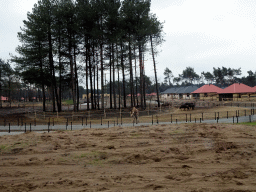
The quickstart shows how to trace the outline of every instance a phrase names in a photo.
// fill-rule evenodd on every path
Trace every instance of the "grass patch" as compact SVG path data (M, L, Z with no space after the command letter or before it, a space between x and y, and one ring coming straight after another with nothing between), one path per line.
M13 147L20 147L24 148L28 146L29 144L26 142L17 142L13 144Z
M91 165L91 166L94 165L102 166L106 160L107 158L107 154L103 152L91 151L93 152L83 153L75 156L75 158L81 160L83 158L87 159L85 160L86 164Z
M185 133L184 130L174 130L169 133L170 134L172 135L173 134L181 134Z
M134 133L129 134L133 137L139 137L141 135L136 133Z
M254 122L248 122L238 123L244 125L256 126L256 121Z
M73 104L73 100L64 100L62 103L64 104L71 105Z
M14 152L13 150L17 149L21 149L26 148L29 146L36 146L37 144L37 142L35 141L33 142L16 142L13 144L1 144L0 147L0 154L3 154L7 153Z
M11 145L5 144L0 145L0 154L9 153L14 149L16 148L20 148L22 149L27 147L28 146L30 145L26 142L17 142ZM32 144L35 145L36 145L36 143Z
M5 150L7 147L7 145L0 145L0 150Z
M93 152L83 153L75 156L75 158L80 158L78 159L82 158L95 159L93 160L105 159L107 158L107 154L105 152L91 151Z
M58 160L59 163L64 163L69 161L66 159L66 158L60 157Z
M81 158L88 157L90 155L88 154L81 154L74 157L77 158Z
M0 146L0 154L6 153L10 151L11 151L12 147L8 145L3 145L5 144L1 145Z

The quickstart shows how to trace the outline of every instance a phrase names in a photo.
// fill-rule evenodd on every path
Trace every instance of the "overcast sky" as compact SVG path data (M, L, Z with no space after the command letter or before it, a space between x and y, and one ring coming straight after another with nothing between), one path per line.
M192 67L199 76L204 71L213 73L213 67L241 68L242 72L242 76L248 76L247 71L251 70L255 73L256 55L256 0L151 0L151 12L156 14L159 20L164 23L165 41L162 46L157 49L161 52L156 56L158 78L163 81L163 72L166 67L173 71L174 76L178 76L187 67ZM22 21L27 19L27 11L31 12L33 6L38 0L0 0L0 58L5 60L10 59L9 53L16 54L15 49L19 43L17 33L23 25ZM146 75L153 77L153 63L151 57L147 57L145 63Z

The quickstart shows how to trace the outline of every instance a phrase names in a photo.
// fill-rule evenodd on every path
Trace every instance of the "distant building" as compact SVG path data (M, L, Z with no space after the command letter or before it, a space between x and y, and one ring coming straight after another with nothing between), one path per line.
M0 99L2 101L8 101L8 97L1 96Z
M198 90L198 86L194 85L190 85L192 86L178 87L174 87L170 88L165 91L161 93L161 97L163 98L170 99L192 99L193 97L193 96L192 92L196 90L197 88Z
M204 85L191 93L194 94L195 98L195 99L206 100L218 100L219 95L218 92L222 92L220 91L224 90L212 84L206 84L208 85Z
M234 83L228 87L218 92L219 96L219 101L226 100L234 100L232 101L239 100L249 100L256 97L256 92L255 88L253 88L244 84L240 83Z
M254 99L256 96L256 89L254 86L253 88L241 83L235 83L223 89L222 89L214 85L210 84L205 85L194 91L193 94L199 94L199 95L198 99L202 100L206 100L225 101L229 101L227 100L234 101L238 101Z

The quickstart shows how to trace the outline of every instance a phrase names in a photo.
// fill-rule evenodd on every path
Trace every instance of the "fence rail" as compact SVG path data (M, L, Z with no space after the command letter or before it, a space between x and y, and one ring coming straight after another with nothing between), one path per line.
M219 123L225 119L227 119L232 123L239 123L242 116L245 121L249 122L253 121L254 111L254 103L236 104L232 103L228 106L247 107L240 110L230 111L218 111L217 107L215 112L203 112L187 111L180 114L170 112L170 108L167 107L163 108L157 108L149 110L140 111L140 116L139 121L132 121L132 119L129 112L125 111L118 111L114 112L106 111L100 111L96 114L89 111L84 111L73 113L68 111L60 113L44 112L30 112L26 118L21 117L13 118L9 118L5 116L0 116L0 131L4 132L19 131L49 131L59 129L72 129L84 128L105 127L110 127L120 125L124 125L133 126L137 123L151 125L149 124L170 123L200 123L208 121ZM199 105L198 102L196 107L200 108L201 105L206 105L201 103Z

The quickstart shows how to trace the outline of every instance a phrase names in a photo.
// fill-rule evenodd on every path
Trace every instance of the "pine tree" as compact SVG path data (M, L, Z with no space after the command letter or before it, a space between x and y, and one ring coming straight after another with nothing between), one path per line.
M28 20L23 20L24 28L21 28L21 32L18 33L18 37L23 46L17 46L16 50L20 56L13 56L11 60L17 64L16 70L19 71L24 81L29 81L27 82L40 85L43 93L43 111L46 111L45 104L45 85L50 86L50 82L49 79L51 75L50 74L49 68L47 64L48 60L47 55L47 48L46 44L47 40L47 34L46 36L45 26L43 22L43 18L41 14L40 9L36 4L32 13L28 13L27 16Z
M110 106L112 109L112 100L115 108L117 108L117 101L116 97L117 93L116 79L116 73L118 73L118 86L119 84L119 67L121 68L123 80L122 84L124 108L126 106L126 94L130 92L131 96L131 106L139 105L138 99L135 103L135 82L136 84L136 97L137 99L138 87L141 97L140 104L143 108L146 106L145 89L145 84L144 55L147 48L147 43L154 40L161 39L162 27L161 23L154 17L149 14L150 8L150 0L109 0L39 0L32 13L28 13L28 20L24 22L24 27L18 36L23 44L16 49L21 56L12 58L21 70L21 76L31 83L40 84L44 93L46 85L51 89L51 97L53 101L53 111L55 111L55 101L57 101L58 112L61 108L62 93L71 87L72 97L75 111L79 110L79 87L78 80L81 69L80 62L84 66L87 97L87 109L89 109L89 100L91 100L91 109L99 108L98 94L98 83L99 79L98 70L99 61L100 61L101 81L101 108L104 108L104 93L106 92L104 84L104 71L109 70L110 76L109 86L110 100ZM139 64L140 73L139 77L140 81L137 81L137 59ZM129 87L126 81L126 71L128 71L130 76ZM104 55L107 56L107 60L108 66L103 60ZM119 93L119 109L121 102ZM33 71L33 75L28 74ZM130 89L127 93L127 87ZM133 63L136 63L134 68Z
M5 90L6 94L4 95L8 96L8 101L10 104L11 106L11 89L12 79L14 75L14 71L8 62L3 61L0 57L0 108L2 108L2 101L1 97L3 96L3 90Z
M156 52L154 48L153 40L155 40L155 44L157 45L161 44L164 40L163 39L163 30L162 32L163 27L162 23L159 22L161 21L158 21L155 15L150 15L150 22L149 29L150 33L149 37L150 37L151 50L153 61L154 70L155 76L156 87L157 97L158 107L160 107L159 91L158 84L157 74L156 69L155 54Z

